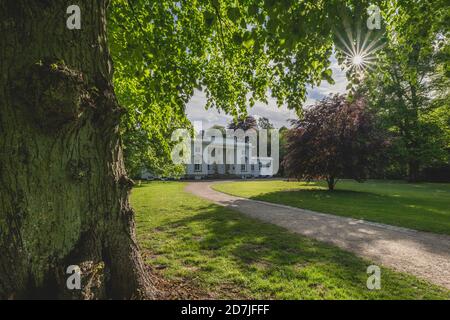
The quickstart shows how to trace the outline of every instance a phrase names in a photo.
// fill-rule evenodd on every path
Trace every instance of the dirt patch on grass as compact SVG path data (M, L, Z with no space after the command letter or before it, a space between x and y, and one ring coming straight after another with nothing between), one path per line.
M157 266L152 266L146 263L146 268L150 279L155 287L158 291L156 298L162 300L205 300L228 299L240 300L245 299L249 299L249 297L243 294L239 288L230 284L224 284L215 288L214 291L208 291L201 287L191 279L167 279ZM144 249L143 258L145 262L150 257L155 255Z
M152 283L158 292L156 298L159 300L200 300L215 299L215 297L209 293L203 290L188 280L177 280L167 279L159 269L146 263L145 266L149 277ZM148 256L153 256L148 251L143 254L144 262Z

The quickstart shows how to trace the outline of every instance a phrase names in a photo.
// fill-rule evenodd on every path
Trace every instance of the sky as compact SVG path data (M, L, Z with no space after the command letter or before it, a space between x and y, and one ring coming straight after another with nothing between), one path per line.
M226 126L232 119L232 117L215 109L205 110L206 100L206 96L204 92L197 90L187 105L186 111L188 119L193 123L197 122L198 125L200 121L203 129L207 129L217 124L218 125ZM346 93L347 81L344 70L343 72L333 56L331 59L331 68L333 72L333 77L335 84L331 86L328 82L323 81L320 86L312 88L308 86L308 94L305 106L314 104L315 102L332 93ZM253 108L249 108L249 114L256 118L261 117L267 117L277 129L283 126L289 127L289 120L297 118L294 110L289 110L285 107L278 108L275 99L268 97L268 104L257 102Z

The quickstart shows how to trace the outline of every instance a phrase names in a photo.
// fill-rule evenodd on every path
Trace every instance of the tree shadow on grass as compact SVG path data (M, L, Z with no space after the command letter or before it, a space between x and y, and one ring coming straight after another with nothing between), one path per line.
M184 241L195 242L206 261L217 268L214 272L222 272L220 262L224 258L231 262L247 280L246 285L257 291L265 292L266 296L291 299L304 298L392 298L393 295L404 298L417 298L417 293L422 297L432 297L438 290L430 288L422 282L418 282L411 277L383 270L383 291L369 291L366 286L367 275L366 270L371 263L333 246L318 242L292 233L283 228L248 217L232 210L215 205L201 206L192 206L182 205L184 209L198 214L169 222L162 227L167 230L177 230L173 235ZM202 229L202 239L188 239L191 229L197 228L200 224ZM415 290L409 291L413 285Z
M337 190L333 191L323 190L290 190L286 191L279 191L266 193L251 197L249 199L281 204L315 211L377 222L424 231L450 235L450 213L448 209L448 203L444 200L433 198L416 198L409 196L396 194L388 195L369 192L345 190Z

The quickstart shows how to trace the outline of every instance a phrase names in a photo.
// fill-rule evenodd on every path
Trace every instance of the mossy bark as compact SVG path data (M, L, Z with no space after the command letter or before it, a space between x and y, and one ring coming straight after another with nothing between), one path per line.
M92 0L76 1L81 9L81 30L69 30L66 26L68 2L48 0L2 0L0 4L0 242L0 298L153 298L155 292L147 276L135 241L133 212L128 203L128 195L132 184L124 170L118 128L121 110L116 100L112 84L112 67L106 40L106 16L107 0ZM82 290L69 290L66 286L66 268L70 265L79 265L82 270Z

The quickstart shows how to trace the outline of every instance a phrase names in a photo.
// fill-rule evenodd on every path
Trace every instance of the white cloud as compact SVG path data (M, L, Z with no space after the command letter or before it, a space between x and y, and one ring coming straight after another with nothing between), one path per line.
M205 110L206 100L205 93L197 90L187 105L186 112L188 118L191 122L200 121L203 123L203 128L206 129L214 125L219 125L226 126L232 119L232 117L214 109ZM331 57L331 68L333 72L333 78L336 84L330 85L327 81L322 82L320 86L316 87L307 87L308 92L307 99L305 106L313 104L317 101L330 94L337 93L346 93L347 81L345 73L339 66L335 57ZM296 118L295 111L289 110L284 106L279 108L277 107L276 100L272 98L268 98L268 104L257 102L253 108L249 108L249 114L258 117L267 117L273 123L275 127L279 128L283 126L289 126L288 120Z

